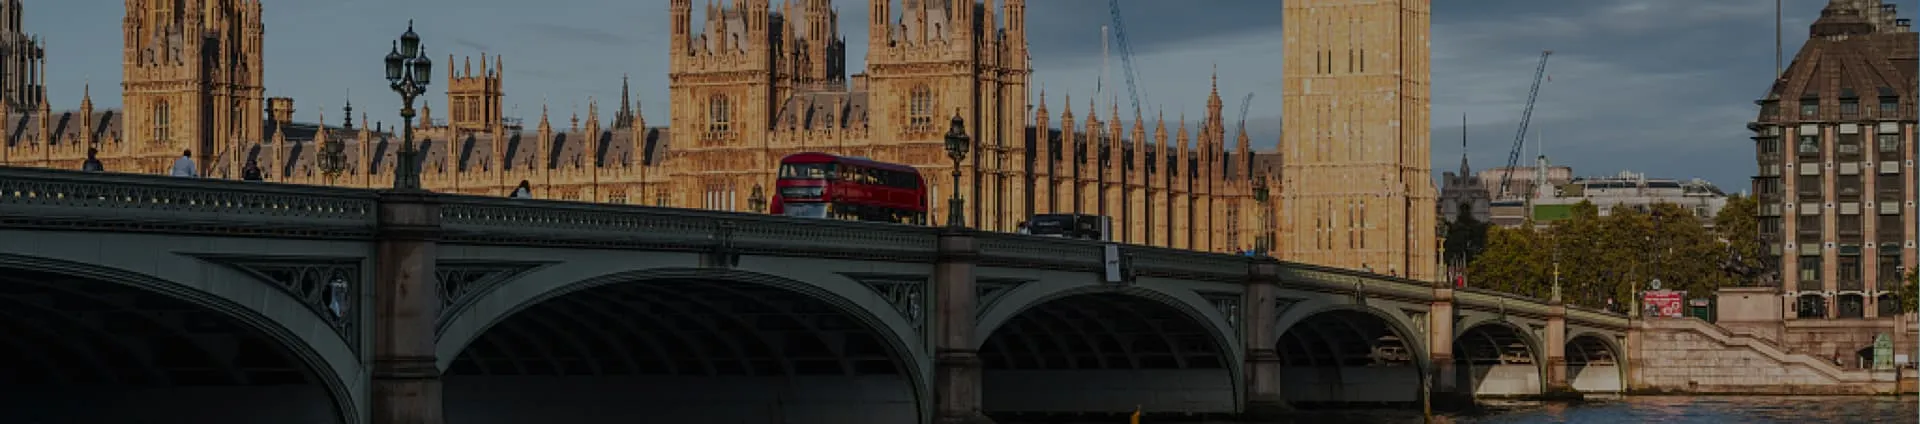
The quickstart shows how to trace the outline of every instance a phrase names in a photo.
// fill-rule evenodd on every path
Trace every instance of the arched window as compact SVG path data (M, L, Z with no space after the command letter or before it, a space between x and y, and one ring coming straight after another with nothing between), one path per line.
M724 95L715 95L710 98L709 105L709 126L708 133L710 138L717 138L722 134L730 131L730 100Z
M913 88L910 95L909 128L914 131L928 131L932 130L933 114L933 94L928 86L921 84Z
M171 111L168 102L163 100L156 103L153 107L154 121L153 126L154 136L155 140L163 142L170 139L170 126L171 120L170 113Z

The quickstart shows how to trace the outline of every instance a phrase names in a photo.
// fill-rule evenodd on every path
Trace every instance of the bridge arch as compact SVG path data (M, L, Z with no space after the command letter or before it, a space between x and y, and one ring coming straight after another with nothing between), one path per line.
M1277 319L1276 352L1282 361L1283 395L1295 406L1417 403L1421 397L1421 381L1429 367L1426 336L1409 325L1415 318L1366 305L1309 300L1304 303L1286 308Z
M1149 411L1207 413L1237 412L1245 391L1237 332L1220 310L1192 291L1145 281L1127 286L1055 280L1025 283L982 307L974 339L982 361L983 409L992 414L1131 412L1136 406Z
M1453 354L1459 381L1468 384L1474 395L1497 396L1520 396L1541 394L1545 385L1545 352L1539 339L1526 325L1497 317L1490 317L1461 323L1455 327Z
M522 277L484 294L450 321L435 347L447 382L448 422L621 422L659 420L697 422L847 422L879 417L886 422L916 422L931 414L924 349L917 328L872 290L853 280L828 278L804 281L761 273L728 269L663 267L616 272L576 281ZM529 396L547 400L536 411L523 408Z
M1569 385L1577 391L1591 393L1619 393L1624 391L1625 369L1619 362L1625 360L1624 352L1617 340L1604 333L1589 331L1582 331L1571 334L1567 339L1566 354L1567 377Z
M44 257L0 253L0 361L25 365L12 374L0 371L0 408L16 421L123 422L147 420L156 415L196 422L239 423L361 423L365 386L348 382L359 378L360 361L355 349L300 300L251 277L216 267L196 281L172 279L108 266ZM72 370L91 365L86 375Z

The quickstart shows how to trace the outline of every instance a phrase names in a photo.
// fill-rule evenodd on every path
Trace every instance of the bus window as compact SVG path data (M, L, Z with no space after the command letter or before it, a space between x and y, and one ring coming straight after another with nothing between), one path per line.
M784 205L784 215L794 217L819 218L824 218L828 216L828 204L821 202L786 202Z
M835 174L834 164L826 163L811 163L807 164L783 164L780 168L780 178L785 179L830 179L834 178Z

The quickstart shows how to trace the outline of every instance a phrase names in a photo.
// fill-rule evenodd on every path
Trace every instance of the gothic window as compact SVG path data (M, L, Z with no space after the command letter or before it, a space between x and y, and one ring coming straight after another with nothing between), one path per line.
M914 87L910 93L909 128L915 131L931 131L933 119L933 95L929 87L923 84Z
M154 120L154 136L156 141L167 141L170 137L170 105L164 100L155 104L153 108Z
M730 100L724 95L714 95L709 102L709 137L717 137L722 133L730 132Z

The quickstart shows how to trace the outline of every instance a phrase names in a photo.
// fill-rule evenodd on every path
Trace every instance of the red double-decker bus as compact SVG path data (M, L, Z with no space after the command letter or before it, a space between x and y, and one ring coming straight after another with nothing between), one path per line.
M926 223L926 187L920 173L911 166L879 162L861 158L846 157L810 152L790 155L782 159L770 212L777 215L900 223L922 225Z

